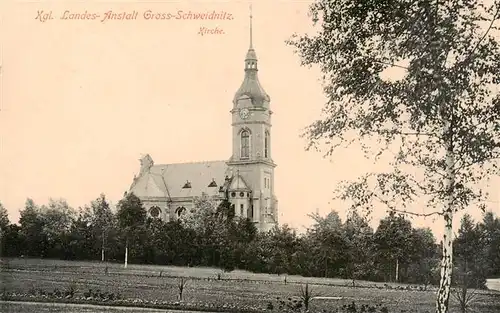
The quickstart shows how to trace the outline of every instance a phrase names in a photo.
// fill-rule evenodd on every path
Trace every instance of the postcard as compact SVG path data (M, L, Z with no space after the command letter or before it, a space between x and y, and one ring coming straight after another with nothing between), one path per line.
M5 0L0 3L0 285L1 312L155 312L159 311L254 312L463 312L471 308L485 313L497 312L500 287L500 210L498 205L499 105L500 4L491 0L463 2L444 1L430 10L426 2L302 1L261 0L241 1L154 1L124 0L50 1Z

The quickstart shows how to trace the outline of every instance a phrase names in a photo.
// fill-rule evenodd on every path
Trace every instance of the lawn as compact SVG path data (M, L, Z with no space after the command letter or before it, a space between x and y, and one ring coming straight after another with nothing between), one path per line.
M63 305L55 303L45 303L41 304L37 303L21 302L0 302L0 312L5 313L43 313L47 312L54 313L97 313L95 312L104 313L131 313L135 312L140 313L158 313L160 312L165 313L165 310L141 309L135 308L131 309L127 308L95 306L85 305Z
M202 308L209 311L215 307L224 310L267 309L270 302L276 310L278 298L285 299L299 295L300 287L307 282L313 293L326 298L312 300L310 308L313 311L325 309L332 311L341 305L353 302L361 304L382 304L388 307L390 312L434 312L435 290L425 291L415 291L395 289L394 285L389 289L382 284L367 282L357 282L358 288L352 288L350 281L335 279L307 278L294 276L282 276L263 274L255 274L242 271L223 273L219 270L210 268L193 268L158 266L130 265L126 270L119 264L109 264L94 262L76 262L30 259L10 259L2 261L2 269L0 277L5 292L24 295L37 290L51 292L55 289L66 290L71 286L75 287L75 299L82 299L89 290L112 293L132 302L147 301L151 303L161 301L178 305L178 284L181 276L187 278L182 304L190 308ZM473 307L478 313L500 313L500 292L482 291L477 297ZM457 304L453 300L452 307Z

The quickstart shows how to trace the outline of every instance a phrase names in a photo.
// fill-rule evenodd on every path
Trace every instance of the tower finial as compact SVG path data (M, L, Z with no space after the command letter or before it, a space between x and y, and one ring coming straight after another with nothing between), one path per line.
M250 29L249 27L250 31L250 49L254 48L253 47L253 43L252 42L253 38L251 37L253 37L252 30L252 17L253 19L252 12L252 5L251 2L249 7L250 13Z

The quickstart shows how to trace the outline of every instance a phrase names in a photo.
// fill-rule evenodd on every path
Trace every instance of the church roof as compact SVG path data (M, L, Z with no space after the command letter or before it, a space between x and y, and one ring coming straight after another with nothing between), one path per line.
M239 98L240 99L243 96L248 96L252 100L252 104L256 106L265 106L270 100L270 98L263 88L258 78L257 70L253 69L247 69L245 72L245 76L243 81L240 87L235 94L233 102L234 100L235 106Z
M148 172L141 175L133 185L130 191L140 198L149 197L167 197L174 198L200 196L204 193L211 195L216 195L219 191L219 186L224 184L226 175L230 175L226 161L206 161L202 162L164 164L152 165ZM215 181L216 186L211 182Z

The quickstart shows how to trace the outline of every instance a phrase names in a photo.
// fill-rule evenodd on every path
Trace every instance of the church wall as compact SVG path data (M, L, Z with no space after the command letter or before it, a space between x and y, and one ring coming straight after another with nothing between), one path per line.
M157 200L153 200L141 199L143 206L146 210L147 214L147 216L150 216L149 212L152 207L156 206L160 209L161 213L160 214L160 218L163 220L167 220L169 214L166 201Z
M275 223L278 224L279 222L279 209L278 202L276 198L273 199L274 204L273 204L275 215Z
M192 198L184 198L180 199L173 199L168 207L166 199L140 199L149 216L149 212L152 207L155 206L159 207L161 211L160 218L165 221L176 220L177 218L176 209L180 207L184 207L188 212L193 208L193 203Z
M229 197L230 202L235 205L235 213L236 217L251 217L258 229L263 231L272 228L273 224L265 217L266 209L272 205L273 192L272 191L272 176L273 168L263 164L249 164L242 166L238 166L240 169L239 173L244 179L252 191L249 196L247 191L235 191L234 197L231 193ZM141 199L142 203L149 215L149 210L154 206L158 207L161 211L160 218L165 221L177 220L179 218L175 211L179 207L187 208L183 215L190 214L193 208L193 198L189 197L184 198L173 199L170 203L170 208L168 208L166 199L159 198ZM270 188L265 188L266 184L264 178L271 178ZM253 218L250 214L250 209L253 203ZM240 192L244 192L244 196L240 196ZM243 205L243 213L240 206ZM277 210L274 212L277 214Z
M264 124L258 124L254 126L255 140L253 147L253 158L256 159L262 159L264 156L264 138L265 130L267 126Z
M253 164L242 164L234 166L235 172L242 176L249 187L253 190L252 201L248 205L253 204L253 221L262 225L270 219L266 215L266 213L274 213L276 217L276 210L270 210L274 207L273 176L274 168L264 163L255 163ZM236 204L237 208L240 204Z
M256 222L260 222L261 220L261 215L260 198L260 193L257 194L259 194L259 198L253 199L254 210L254 214L253 221Z
M240 135L243 129L249 130L251 134L250 141L250 159L253 160L264 159L264 139L266 130L270 131L270 117L268 111L256 110L251 110L251 120L240 120L238 110L234 110L233 113L233 128L232 132L233 150L233 156L236 160L240 160L241 153L240 148L241 148Z
M248 217L248 209L250 205L250 200L246 195L247 193L245 192L245 196L241 197L240 197L237 192L237 197L231 199L231 203L235 205L235 216L244 218Z

